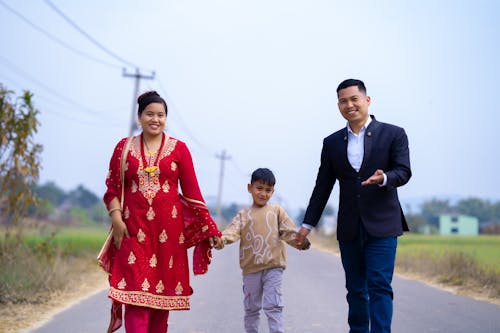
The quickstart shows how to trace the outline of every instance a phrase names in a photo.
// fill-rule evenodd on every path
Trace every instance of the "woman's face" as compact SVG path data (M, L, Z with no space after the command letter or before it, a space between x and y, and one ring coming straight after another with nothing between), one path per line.
M143 133L153 136L158 135L162 133L166 125L166 114L164 106L162 103L151 103L147 105L139 117L139 121L143 129Z

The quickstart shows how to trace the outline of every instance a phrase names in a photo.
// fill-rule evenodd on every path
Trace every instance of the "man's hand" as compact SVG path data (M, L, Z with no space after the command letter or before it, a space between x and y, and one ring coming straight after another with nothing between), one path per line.
M366 186L364 185L378 184L382 184L384 180L384 171L379 169L377 170L376 170L374 174L366 180L361 183L361 185Z
M304 245L307 244L308 240L306 240L306 236L310 233L310 230L306 228L302 227L301 227L299 231L297 232L295 240L295 247L298 249L303 249Z

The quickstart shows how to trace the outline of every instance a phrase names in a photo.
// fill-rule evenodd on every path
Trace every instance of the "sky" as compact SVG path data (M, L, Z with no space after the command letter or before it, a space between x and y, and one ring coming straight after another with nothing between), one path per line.
M336 88L343 79L356 78L364 81L371 100L370 112L379 120L403 127L408 134L413 175L409 183L398 190L405 210L416 210L420 201L435 198L458 199L472 197L495 201L500 200L499 110L497 81L500 76L500 2L479 0L439 1L430 0L410 1L258 0L251 1L157 0L64 1L60 0L0 0L0 83L19 94L25 89L34 93L34 105L39 111L40 128L35 138L43 147L40 183L52 181L68 192L81 184L101 197L104 192L109 160L117 141L129 135L132 118L136 119L134 79L124 75L137 72L154 78L140 80L139 93L155 89L166 99L168 105L167 134L185 142L191 151L201 190L208 203L215 203L219 189L222 151L229 157L223 164L222 203L249 204L251 199L246 189L251 172L258 167L269 167L278 178L273 200L294 213L306 207L314 185L319 164L323 138L347 125L337 109ZM335 208L338 198L336 188L329 201Z

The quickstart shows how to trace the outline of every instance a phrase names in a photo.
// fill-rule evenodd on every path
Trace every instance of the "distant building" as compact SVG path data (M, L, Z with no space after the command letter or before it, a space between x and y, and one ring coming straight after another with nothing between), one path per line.
M439 218L439 231L441 235L455 235L470 236L474 236L478 235L479 231L479 223L478 218L472 216L462 215L441 215Z

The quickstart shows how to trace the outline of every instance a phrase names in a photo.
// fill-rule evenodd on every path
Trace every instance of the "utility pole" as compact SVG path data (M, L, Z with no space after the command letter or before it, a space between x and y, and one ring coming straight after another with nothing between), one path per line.
M138 96L139 87L140 81L140 79L154 79L155 75L155 71L154 73L153 71L151 75L145 75L141 74L139 68L136 68L136 69L135 73L130 74L126 72L126 71L125 67L123 70L123 76L126 77L130 77L135 78L133 101L132 102L132 115L129 136L132 136L134 132L137 128L136 119L136 100Z
M227 155L225 150L223 150L221 154L216 154L216 158L220 159L220 166L219 185L217 199L217 206L216 210L217 218L217 222L219 222L222 220L221 209L222 196L222 192L224 173L224 164L226 160L230 160L231 157Z

